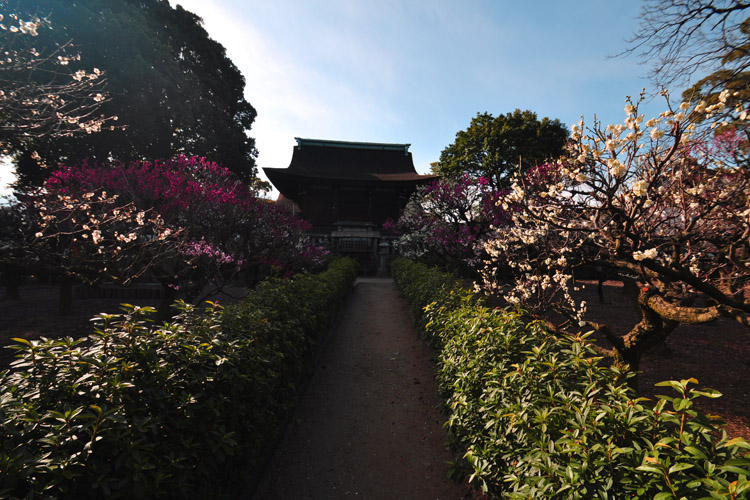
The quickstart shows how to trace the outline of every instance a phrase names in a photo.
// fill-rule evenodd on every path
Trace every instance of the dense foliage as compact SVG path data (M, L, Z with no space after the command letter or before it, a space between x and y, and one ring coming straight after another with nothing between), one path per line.
M695 379L659 383L673 394L660 396L657 402L636 397L624 382L628 374L603 364L584 336L559 337L550 333L540 322L524 323L517 313L489 309L450 275L401 258L393 264L392 271L417 320L439 352L439 381L449 414L447 425L470 473L470 481L495 498L596 498L603 499L638 498L671 499L694 498L738 499L750 497L750 444L741 439L730 439L720 430L721 423L695 410L695 397L718 397L716 390L692 388Z
M472 120L468 129L457 132L455 142L444 149L441 153L439 161L432 165L432 171L444 177L459 178L466 173L473 179L485 178L493 189L507 188L514 173L518 173L551 159L555 159L563 153L568 134L566 127L558 120L545 117L539 120L535 112L516 109L514 112L495 117L488 113L479 113Z
M202 308L181 304L173 322L156 325L149 320L150 309L124 306L122 314L102 314L95 318L96 330L89 339L18 340L19 357L10 370L0 373L0 497L5 498L75 499L90 498L219 498L229 495L249 477L256 475L280 422L295 401L298 387L310 365L314 349L330 326L356 275L354 261L342 258L321 275L305 275L282 281L265 282L241 303L223 309L211 303Z
M515 208L499 203L508 193L508 189L495 189L486 177L473 178L466 173L456 178L446 177L416 189L398 220L385 222L384 229L397 235L395 245L400 255L450 269L463 275L475 275L486 257L484 244L495 235L496 228L506 226L511 220L511 214ZM556 166L546 163L525 169L523 178L529 192L539 197L539 190L546 190L550 180L558 170Z

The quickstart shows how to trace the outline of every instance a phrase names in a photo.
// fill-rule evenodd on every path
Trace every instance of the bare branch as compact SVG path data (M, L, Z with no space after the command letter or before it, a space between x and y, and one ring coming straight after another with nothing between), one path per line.
M703 74L716 70L722 64L726 65L725 56L741 45L741 25L746 19L745 9L750 8L750 3L742 0L646 0L640 16L640 26L632 38L628 40L629 48L620 55L636 55L643 62L652 66L650 76L659 87L686 86L694 74ZM744 58L734 61L732 68L736 73L744 71L750 66L750 60Z
M98 132L105 126L114 127L113 123L117 117L100 115L98 111L101 105L108 100L104 75L99 69L72 71L69 63L80 60L80 55L74 52L71 42L47 51L34 49L33 37L37 36L37 30L46 28L46 21L38 18L24 21L12 13L4 13L5 22L0 25L0 49L4 55L0 62L0 152L6 154L23 142L38 137L61 137Z

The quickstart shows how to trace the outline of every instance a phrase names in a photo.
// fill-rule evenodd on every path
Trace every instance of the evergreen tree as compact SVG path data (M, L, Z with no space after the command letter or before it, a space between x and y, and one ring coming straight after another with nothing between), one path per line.
M567 129L559 120L546 118L539 120L535 112L516 109L514 112L494 117L488 113L478 113L466 130L457 133L455 142L443 150L440 156L440 160L432 165L433 172L445 177L457 179L466 174L473 178L485 177L494 189L507 187L513 174L521 169L525 170L561 155L568 137Z
M148 158L168 158L179 154L203 156L224 165L247 182L257 181L254 140L246 135L256 117L256 111L244 98L244 78L226 54L224 47L209 37L199 17L178 6L173 8L167 0L24 0L18 7L22 14L46 19L53 29L41 32L35 41L37 50L51 53L69 41L82 59L69 61L70 69L96 68L106 74L110 100L101 104L101 114L118 116L117 126L92 136L37 138L25 142L14 149L20 186L40 185L46 176L44 166L55 167L61 163L72 164L83 158L127 161Z

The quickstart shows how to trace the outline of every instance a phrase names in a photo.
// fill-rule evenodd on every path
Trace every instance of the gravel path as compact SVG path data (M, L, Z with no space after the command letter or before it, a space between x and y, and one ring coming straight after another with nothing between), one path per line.
M385 500L450 500L469 498L465 487L447 478L450 457L445 444L448 437L442 427L444 421L434 380L434 366L429 348L411 327L411 318L391 279L361 279L336 330L332 334L311 382L266 476L254 498L258 500L348 499Z

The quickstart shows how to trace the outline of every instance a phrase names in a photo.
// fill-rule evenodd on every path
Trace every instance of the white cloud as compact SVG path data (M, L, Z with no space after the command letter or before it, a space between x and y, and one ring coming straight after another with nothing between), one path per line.
M625 94L637 95L643 84L631 59L605 59L625 47L622 41L635 28L637 7L626 3L611 4L590 0L564 5L551 1L530 4L486 1L459 3L441 0L426 3L403 0L380 0L372 2L353 0L246 2L242 0L174 0L203 17L208 33L227 48L228 54L247 79L246 98L258 109L258 118L250 134L257 140L260 167L287 167L296 136L362 141L411 142L417 168L424 172L477 112L505 113L519 107L571 123L584 114L590 122L594 112L606 121L620 120Z
M263 21L281 14L285 9L280 5L270 13L267 6L256 11L255 6L243 13L227 2L196 0L178 0L183 7L200 15L210 36L225 46L228 55L246 78L246 99L258 110L258 117L249 135L255 138L259 153L259 167L284 167L288 165L295 136L359 140L370 140L358 136L380 125L397 122L398 118L383 103L383 90L395 86L394 70L387 54L376 47L374 38L361 44L348 29L332 30L310 18L300 19L301 14L294 9L286 9L287 25L276 23L268 24ZM339 16L358 16L357 10L352 8L349 13L338 11Z

